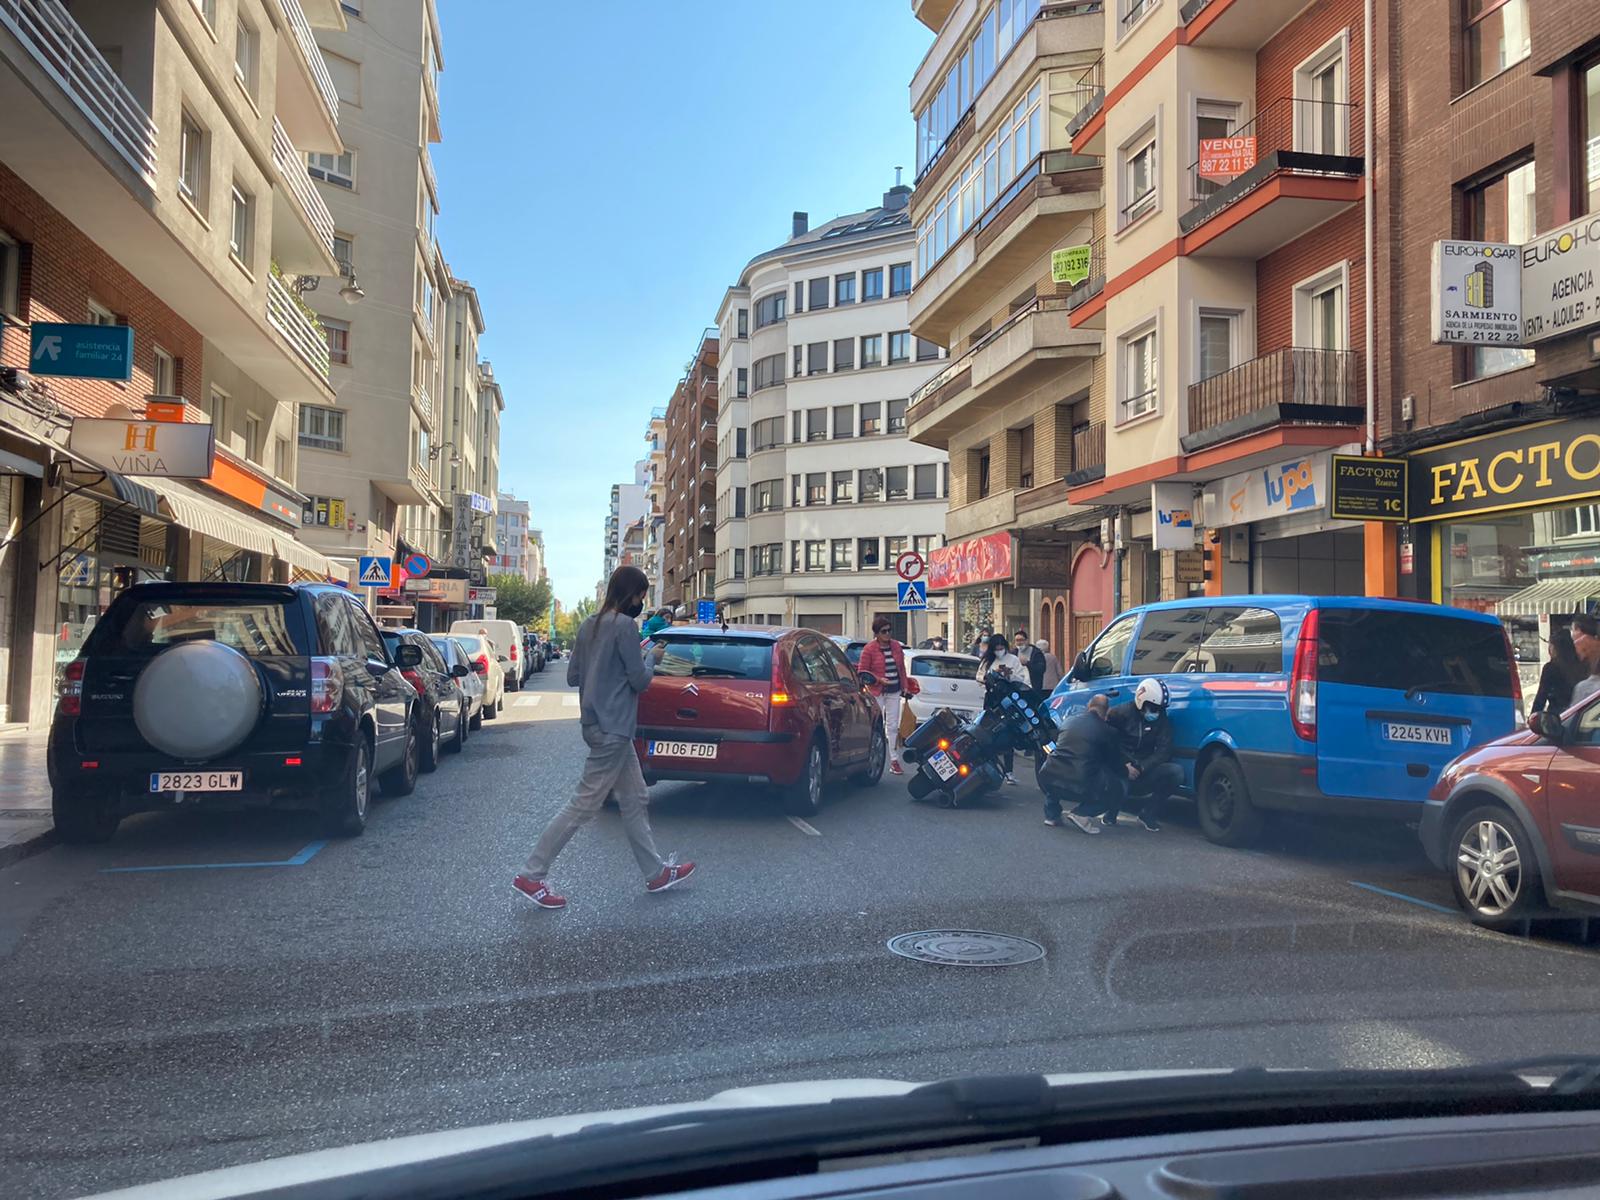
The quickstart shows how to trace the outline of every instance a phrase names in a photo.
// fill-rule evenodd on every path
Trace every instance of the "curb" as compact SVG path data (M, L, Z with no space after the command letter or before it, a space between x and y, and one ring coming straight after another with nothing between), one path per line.
M53 827L44 830L23 840L0 848L0 870L54 846L58 842Z

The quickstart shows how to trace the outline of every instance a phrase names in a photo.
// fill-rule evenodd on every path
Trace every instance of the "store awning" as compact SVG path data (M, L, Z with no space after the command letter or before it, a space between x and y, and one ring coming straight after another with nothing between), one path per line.
M1501 600L1496 605L1495 610L1498 616L1535 616L1543 614L1584 612L1591 600L1600 600L1600 577L1573 577L1541 580Z
M286 534L276 534L274 538L276 549L276 557L293 567L316 576L319 580L332 579L348 579L348 569L339 566L336 562L295 540Z
M274 527L264 520L236 510L185 482L148 476L148 488L158 494L167 514L180 525L242 549L278 559L324 578L343 574L333 561L298 542L287 531Z

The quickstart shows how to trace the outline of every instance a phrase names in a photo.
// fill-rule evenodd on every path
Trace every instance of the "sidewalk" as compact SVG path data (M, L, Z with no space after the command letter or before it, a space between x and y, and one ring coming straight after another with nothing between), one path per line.
M34 733L9 733L0 740L0 867L47 846L53 827L50 809L51 798L46 765L46 735L43 731Z

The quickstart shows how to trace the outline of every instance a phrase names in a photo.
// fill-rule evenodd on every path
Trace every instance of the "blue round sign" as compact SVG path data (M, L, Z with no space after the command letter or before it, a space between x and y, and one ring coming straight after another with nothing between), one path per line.
M427 575L431 569L431 563L427 556L420 553L416 553L407 557L402 564L408 575L419 578Z

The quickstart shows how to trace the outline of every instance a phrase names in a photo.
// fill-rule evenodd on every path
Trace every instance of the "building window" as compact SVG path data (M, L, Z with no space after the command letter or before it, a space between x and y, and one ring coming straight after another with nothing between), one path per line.
M310 405L302 405L299 411L298 441L301 446L334 451L343 451L345 440L345 411L334 408Z
M759 391L763 388L783 383L781 354L758 359L753 364L753 391Z
M274 439L273 475L280 480L289 480L291 473L291 453L290 444L287 438L280 437Z
M860 365L864 368L882 365L882 335L864 335L860 340Z
M755 304L755 327L759 329L786 320L786 296L781 290L758 299ZM741 314L746 310L740 310Z
M733 552L733 578L738 579L743 578L745 573L745 558L746 552L742 549L735 549Z
M21 303L20 289L21 271L21 245L0 231L0 313L20 317Z
M744 367L740 367L736 369L736 397L743 398L748 395L748 369Z
M828 410L824 408L815 408L806 410L806 441L810 442L823 440L827 439L827 424Z
M821 571L826 569L826 554L827 542L820 540L807 540L805 544L805 571Z
M180 170L178 184L180 193L204 213L207 206L207 183L208 139L204 129L184 110L180 120Z
M353 189L356 178L356 151L347 149L344 153L336 155L327 153L311 153L307 154L308 172L312 177L343 188Z
M794 473L791 477L791 507L799 508L802 504L803 498L803 476Z
M936 499L938 494L938 473L936 464L919 464L913 468L913 499Z
M214 428L214 436L220 440L224 440L228 425L228 412L229 398L227 394L219 389L213 387L208 394L208 400L201 406L203 411Z
M916 361L924 361L939 359L941 349L937 344L919 337L916 339Z
M216 24L216 0L194 0L195 7L208 26L214 29Z
M891 365L910 361L911 341L911 334L907 331L898 331L889 333L889 361Z
M888 401L888 417L887 432L891 434L906 432L906 416L908 401L904 399Z
M807 473L805 478L806 494L806 504L809 506L826 504L827 498L827 474L820 472Z
M890 293L891 297L909 295L912 289L912 264L909 262L890 264Z
M807 375L814 375L826 372L828 363L828 342L814 342L807 345Z
M792 370L792 377L798 378L802 375L803 367L803 359L804 347L797 343L792 349L792 357L793 361Z
M234 70L236 79L251 98L258 95L259 32L240 16L236 26Z
M854 273L836 275L834 283L834 301L836 305L842 305L853 304L856 299L856 278Z
M738 427L735 431L735 449L734 458L743 460L747 455L747 427Z
M909 473L909 468L905 466L888 467L886 471L886 498L891 501L908 499Z
M842 405L833 407L833 438L849 438L854 436L854 405Z
M772 417L756 421L751 428L753 435L753 447L756 453L782 445L783 417Z
M324 329L329 352L330 364L349 365L349 340L350 322L320 316L320 321Z
M247 413L244 422L245 456L250 462L257 463L261 461L264 446L262 436L262 425L261 418L253 413Z
M836 504L852 502L854 498L853 493L853 479L855 474L851 471L832 471L832 503Z
M887 563L894 563L909 547L909 538L902 535L889 536L884 539L884 558Z
M991 491L991 455L989 449L985 448L977 453L975 474L976 478L976 498L981 499L988 497Z
M781 480L768 480L755 483L751 490L751 504L753 512L760 513L776 511L781 508Z
M833 539L831 549L831 569L835 571L848 571L854 569L853 542L850 538L844 539Z
M1345 36L1341 33L1297 68L1294 75L1295 115L1295 149L1308 153L1324 155L1342 155L1348 152L1348 130L1346 96L1346 57Z
M809 280L809 296L807 306L808 311L814 311L829 308L830 280L826 277Z
M880 542L877 537L858 538L856 547L857 565L859 570L877 570L881 567L880 550Z
M1236 311L1208 309L1202 308L1198 315L1197 361L1197 379L1202 381L1222 373L1237 365L1236 344L1241 314Z
M737 310L736 322L736 336L742 338L747 337L749 329L749 311L745 308L741 308ZM778 297L781 299L781 292Z
M794 285L794 290L793 311L797 314L801 313L804 309L805 295L805 283L802 281L796 281Z
M867 269L862 272L862 301L868 301L879 300L883 298L883 267Z
M1035 452L1035 425L1029 424L1018 431L1019 488L1026 489L1034 486Z
M177 396L176 367L174 358L157 344L153 348L152 396Z
M1529 56L1531 47L1527 0L1465 0L1463 22L1463 91L1471 88Z
M860 430L861 436L875 435L883 432L882 425L882 401L866 402L861 405L860 418Z
M1132 223L1156 210L1158 180L1156 127L1153 121L1119 151L1119 174L1123 203L1119 228Z
M882 471L877 468L865 468L858 472L859 497L861 502L874 502L882 499Z
M1153 321L1146 326L1120 339L1119 346L1121 396L1118 407L1119 421L1125 421L1155 411L1158 403L1158 368L1157 327Z
M916 535L913 539L913 549L926 560L933 549L938 548L942 540L938 535L926 534L924 535Z
M1527 161L1467 191L1463 197L1465 236L1470 239L1521 244L1532 240L1536 231L1535 196L1535 167L1533 161ZM1465 356L1470 378L1481 378L1520 368L1534 362L1535 352L1531 349L1488 346L1471 346ZM1594 149L1585 151L1586 174L1593 174Z
M114 326L119 323L116 315L105 305L90 297L87 301L87 323L92 325L107 326Z
M833 343L833 370L837 371L853 369L854 339L850 338L836 339Z
M733 517L737 519L746 518L747 491L746 487L735 487L734 492L734 500Z

